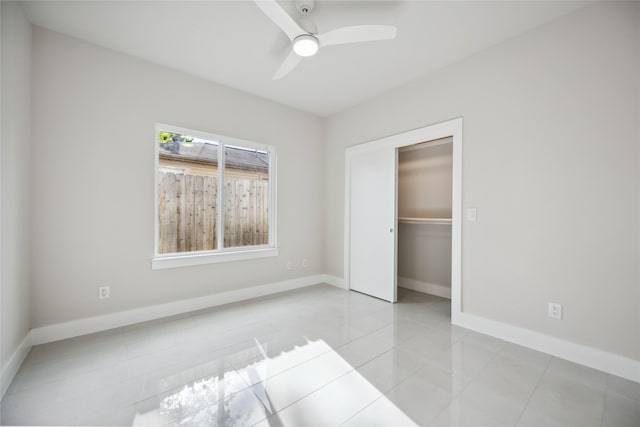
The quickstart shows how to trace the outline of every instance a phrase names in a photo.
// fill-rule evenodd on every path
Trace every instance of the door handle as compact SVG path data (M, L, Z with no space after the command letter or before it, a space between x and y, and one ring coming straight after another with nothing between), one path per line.
M390 228L390 233L393 233L393 228Z

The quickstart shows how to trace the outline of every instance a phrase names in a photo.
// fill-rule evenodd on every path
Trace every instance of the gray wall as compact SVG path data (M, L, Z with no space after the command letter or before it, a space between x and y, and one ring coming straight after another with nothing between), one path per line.
M400 150L398 154L398 217L410 217L451 218L452 213L452 173L453 157L452 142L433 146L419 144L423 148L404 151ZM451 142L453 138L448 138Z
M324 272L322 223L323 161L324 120L266 100L36 27L34 31L33 200L33 306L32 327L254 286ZM158 122L274 145L278 151L278 244L281 250L279 257L163 270L150 270L154 239L154 122ZM98 301L97 292L100 285L111 285L111 299ZM303 270L300 263L303 257L310 259L310 267ZM287 259L294 261L295 269L286 270Z
M450 225L420 224L402 224L398 225L398 239L397 272L399 278L412 279L422 283L437 285L451 289L451 268L452 232ZM404 286L403 280L399 280L398 285Z
M0 5L1 11L1 48L2 52L1 83L2 100L1 117L1 216L1 286L0 290L1 308L1 321L0 357L3 367L28 332L30 325L30 275L29 271L30 249L30 173L31 95L31 27L20 4L2 1Z
M638 276L639 180L638 88L640 76L638 33L640 16L638 3L598 3L480 53L328 119L326 164L333 170L344 170L344 147L457 117L464 116L463 157L463 208L478 207L478 222L463 222L463 244L462 273L463 311L637 359L640 345L638 325L640 293ZM343 277L343 227L344 173L327 173L326 199L327 243L325 247L327 274ZM564 321L546 318L548 301L564 303Z

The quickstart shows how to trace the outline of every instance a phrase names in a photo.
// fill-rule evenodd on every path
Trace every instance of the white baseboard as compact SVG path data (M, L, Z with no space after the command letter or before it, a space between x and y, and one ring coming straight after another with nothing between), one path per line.
M611 374L633 381L640 382L640 361L629 358L548 335L538 332L466 313L460 313L452 317L452 323L456 325L539 351Z
M346 288L345 280L342 278L337 277L332 275L325 274L323 275L324 279L324 283L343 289L348 290L347 286Z
M319 274L247 288L168 303L139 308L125 311L39 327L31 330L31 344L36 345L56 341L124 326L174 315L245 300L318 284L325 282L325 275Z
M32 346L123 326L206 308L324 283L346 290L344 279L332 275L320 274L305 277L185 300L71 321L32 329L6 364L2 367L0 397L4 394ZM537 332L466 313L454 313L451 323L482 333L540 351L640 383L640 361L632 359ZM436 294L429 290L415 289L424 292ZM451 296L438 295L447 298Z
M431 283L423 282L413 279L405 277L398 277L398 286L404 288L437 296L444 298L451 299L451 288L446 286Z
M2 364L0 379L0 399L2 399L12 381L30 350L32 346L31 341L31 335L29 331L25 336L17 348L6 363Z

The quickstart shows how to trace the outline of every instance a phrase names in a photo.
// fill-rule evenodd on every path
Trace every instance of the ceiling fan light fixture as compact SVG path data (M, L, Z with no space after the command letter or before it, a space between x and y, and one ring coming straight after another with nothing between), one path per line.
M295 38L293 42L293 49L296 54L303 57L308 57L312 56L316 54L319 48L319 43L316 37L309 34L304 34L306 35L301 35Z

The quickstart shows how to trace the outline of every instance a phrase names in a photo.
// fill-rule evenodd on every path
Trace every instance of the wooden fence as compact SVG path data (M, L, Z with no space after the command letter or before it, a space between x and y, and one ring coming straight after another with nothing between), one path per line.
M177 174L158 172L158 197L159 207L158 212L159 230L158 254L217 249L216 229L217 225L217 178L209 176ZM224 247L268 244L268 181L253 180L233 178L226 178L223 185L224 227Z

